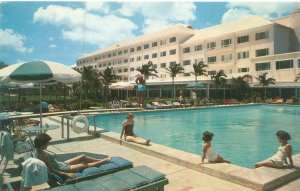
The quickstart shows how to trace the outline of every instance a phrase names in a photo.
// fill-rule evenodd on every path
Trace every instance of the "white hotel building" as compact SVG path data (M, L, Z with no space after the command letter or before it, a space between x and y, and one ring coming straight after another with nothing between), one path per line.
M114 71L121 77L121 81L127 81L134 82L135 76L139 73L135 69L151 60L158 72L158 77L151 77L147 80L148 92L152 90L161 91L160 86L168 87L172 80L164 68L168 67L173 63L179 63L184 67L185 71L183 74L179 74L175 79L178 88L183 85L196 79L191 73L193 70L193 64L201 60L208 64L208 75L213 75L219 70L223 69L227 75L228 80L232 78L249 74L253 76L252 87L257 83L255 78L264 72L268 72L268 77L276 78L276 85L269 87L274 95L288 98L295 95L299 100L300 92L300 80L295 83L295 78L300 72L300 10L296 10L289 15L285 17L273 20L268 20L258 16L254 16L243 19L198 30L188 25L178 24L162 30L144 35L106 47L91 53L77 60L77 67L81 72L84 67L89 67L102 73L108 67L113 67ZM210 77L198 77L198 80L213 89L213 82Z

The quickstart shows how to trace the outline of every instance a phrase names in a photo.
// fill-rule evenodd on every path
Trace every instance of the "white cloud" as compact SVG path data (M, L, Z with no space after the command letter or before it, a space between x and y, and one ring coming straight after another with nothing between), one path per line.
M9 29L0 29L0 37L1 35L0 42L0 50L12 50L16 52L23 53L32 53L33 49L31 48L26 48L24 44L25 38L26 37L22 35L14 32L13 30Z
M56 48L58 46L56 44L52 44L48 47L52 48Z
M158 2L152 3L149 2L145 3L129 3L127 2L122 4L121 8L119 9L119 13L127 17L142 17L144 20L143 29L141 30L145 33L157 30L179 22L188 23L188 22L196 19L195 13L196 9L196 5L192 2L162 2L156 3Z
M108 4L108 3L97 1L87 1L86 3L86 7L85 7L87 11L102 12L100 13L108 14L110 12L110 8Z
M99 48L109 44L120 41L130 38L134 37L133 31L136 29L136 25L134 23L127 19L115 16L115 15L100 16L87 12L83 9L74 9L66 7L60 6L51 5L46 8L39 8L34 14L34 22L39 22L45 24L51 24L62 28L61 32L64 39L80 42L99 45Z
M249 2L245 3L241 2L229 2L227 5L228 9L229 8L227 12L224 13L222 20L223 23L229 21L236 20L239 16L243 17L252 15L256 15L261 16L268 19L273 19L284 16L285 15L298 8L300 8L300 2Z

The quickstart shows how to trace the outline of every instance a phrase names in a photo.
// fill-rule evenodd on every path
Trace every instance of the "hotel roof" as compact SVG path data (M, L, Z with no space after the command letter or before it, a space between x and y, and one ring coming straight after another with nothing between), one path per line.
M274 24L275 23L271 21L258 16L253 16L234 21L227 23L214 26L198 30L195 35L188 40L184 43L181 45L188 44L193 43L193 42L215 37L224 35L237 32L251 29L255 28L272 24Z
M158 37L169 36L167 35L173 34L177 32L182 32L187 33L194 34L196 30L189 25L181 24L176 24L164 29L146 34L136 37L132 39L113 44L111 45L100 49L87 55L81 57L80 59L99 54L115 50L118 48L124 48L126 47L135 45L139 43L144 42L146 43L152 41Z

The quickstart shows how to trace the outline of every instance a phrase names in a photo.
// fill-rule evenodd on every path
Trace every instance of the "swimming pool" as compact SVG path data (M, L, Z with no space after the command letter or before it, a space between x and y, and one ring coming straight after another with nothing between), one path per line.
M220 155L229 160L234 164L246 167L251 168L255 162L260 161L274 154L277 149L279 144L275 134L277 130L286 130L291 134L292 138L289 142L293 147L293 154L300 153L300 135L299 131L300 117L300 106L270 105L246 105L248 106L216 107L182 110L172 110L148 112L139 112L135 113L135 133L144 138L150 138L153 142L188 152L201 155L202 153L202 132L207 130L212 131L215 135L212 143L215 149ZM97 116L96 121L97 127L110 131L120 133L122 124L127 115L118 113L116 114L107 114ZM92 125L94 121L90 118Z

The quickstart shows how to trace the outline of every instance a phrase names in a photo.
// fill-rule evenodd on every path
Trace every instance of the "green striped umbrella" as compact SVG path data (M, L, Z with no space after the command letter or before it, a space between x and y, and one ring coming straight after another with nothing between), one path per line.
M75 83L81 81L81 74L74 70L62 64L50 61L36 60L38 61L32 61L15 64L11 65L0 70L0 84L4 85L11 83L15 83L15 82L24 84L25 83L30 83L39 84L40 88L40 103L41 101L41 93L42 87L41 89L42 84L54 82L59 82L67 84ZM42 125L42 108L40 108L41 122Z

